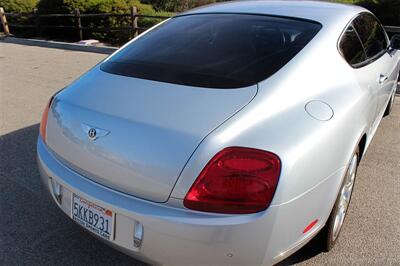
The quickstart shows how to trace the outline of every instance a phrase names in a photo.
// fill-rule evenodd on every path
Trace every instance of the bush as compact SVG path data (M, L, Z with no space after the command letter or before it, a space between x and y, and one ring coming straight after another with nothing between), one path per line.
M0 7L4 8L5 12L14 13L32 13L37 6L39 0L0 0ZM22 37L32 37L32 30L25 28L11 28L12 33ZM7 18L9 23L26 24L30 24L34 23L33 20L26 17L19 18ZM0 31L3 31L3 27L1 25Z
M326 0L324 1L338 2L350 4L354 4L362 6L368 9L374 13L380 19L383 24L387 25L400 26L400 0ZM230 0L141 0L146 3L151 4L158 10L164 10L178 12L191 8L206 4L217 2L226 1Z
M112 13L116 14L129 13L132 6L136 6L139 14L158 16L171 16L174 14L155 10L152 5L143 3L139 0L0 0L0 6L3 6L7 12L26 13L31 13L37 6L39 14L70 13L74 13L77 8L81 14L90 13L94 14L101 13ZM111 17L107 18L101 17L82 17L81 22L83 27L104 27L108 28L129 27L131 22L129 17ZM122 31L114 30L110 32L91 32L83 30L84 39L93 38L109 42L113 44L122 44L130 39L131 34L128 30ZM77 33L75 29L43 29L40 34L53 39L68 40L73 41L77 40ZM76 21L72 18L41 18L40 23L43 25L53 25L76 26ZM34 36L36 30L20 28L12 28L12 32L17 36L30 37ZM147 18L138 18L139 27L145 28L153 25L161 21L161 19ZM23 19L10 18L10 23L29 24L35 24L34 19L23 18Z
M55 13L72 13L78 8L81 13L130 13L130 6L137 6L139 14L158 16L171 16L175 14L170 12L180 12L184 10L206 4L224 1L222 0L0 0L0 6L4 7L6 12L29 13L37 7L40 13L44 14ZM372 11L381 20L384 25L400 26L400 0L332 0L330 1L354 4L360 5ZM129 26L130 22L129 18L114 17L112 18L82 18L82 22L83 26L102 27L100 26L110 27ZM129 32L117 32L117 31L97 33L90 33L84 30L84 38L93 38L117 44L121 44L127 41L130 36ZM42 32L43 35L67 39L76 40L76 32L69 30L47 30ZM75 25L75 20L63 18L57 19L51 18L42 18L41 24L58 25ZM161 19L145 18L138 18L139 27L149 27L161 21ZM10 19L10 22L26 23L33 24L32 20L24 19ZM30 33L32 36L33 30L28 30L15 28L11 30L16 34L19 32Z
M129 12L129 7L126 0L63 0L63 8L65 13L74 13L77 8L81 14L88 13L92 14L101 13L111 13L120 14ZM96 18L81 18L82 26L103 27L116 27L127 26L129 23L128 18L116 17L105 18L100 17ZM84 39L93 38L117 44L121 44L129 40L130 34L126 32L113 31L109 32L94 32L84 31Z
M37 3L38 5L39 0L0 0L0 7L4 8L6 12L23 13L25 13L32 12L35 7L36 9Z
M146 3L151 4L158 10L165 10L173 12L181 12L185 10L204 5L212 3L224 1L225 0L143 0L142 2Z
M81 13L110 13L112 12L117 13L121 13L126 12L131 5L139 6L142 5L139 0L40 0L38 7L41 13L45 13L47 14L51 13L70 12L74 12L75 9L79 9Z

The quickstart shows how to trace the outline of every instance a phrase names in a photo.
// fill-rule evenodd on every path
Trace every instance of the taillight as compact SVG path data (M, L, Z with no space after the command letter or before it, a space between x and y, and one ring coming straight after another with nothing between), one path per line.
M54 97L51 97L51 98L46 105L42 115L42 117L40 125L40 135L42 138L45 143L46 141L46 131L47 125L48 115L52 101L53 101Z
M255 213L266 209L270 204L276 189L281 169L281 165L279 157L272 153L265 151L256 149L239 147L226 148L215 155L202 171L188 192L184 200L184 206L190 209L201 211L221 213L238 214Z

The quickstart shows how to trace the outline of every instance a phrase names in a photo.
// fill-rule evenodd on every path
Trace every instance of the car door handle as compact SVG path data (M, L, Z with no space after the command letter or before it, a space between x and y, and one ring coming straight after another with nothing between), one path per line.
M379 84L381 84L385 82L388 78L388 76L381 74L378 79Z

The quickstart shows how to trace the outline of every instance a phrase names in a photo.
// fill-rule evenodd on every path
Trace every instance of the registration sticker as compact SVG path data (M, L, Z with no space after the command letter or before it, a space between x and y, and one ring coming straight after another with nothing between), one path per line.
M72 199L71 210L71 218L85 228L99 236L105 239L109 240L113 240L114 219L115 213L110 210L95 204L73 193Z

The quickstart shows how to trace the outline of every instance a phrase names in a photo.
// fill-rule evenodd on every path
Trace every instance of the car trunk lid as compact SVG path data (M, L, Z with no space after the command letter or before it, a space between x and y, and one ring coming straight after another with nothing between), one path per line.
M95 67L56 96L48 119L46 142L58 157L68 166L91 180L116 190L141 198L157 202L167 201L177 179L194 150L209 133L251 101L257 91L257 85L239 89L212 89L184 86L110 74ZM90 129L96 129L96 139L90 138Z

